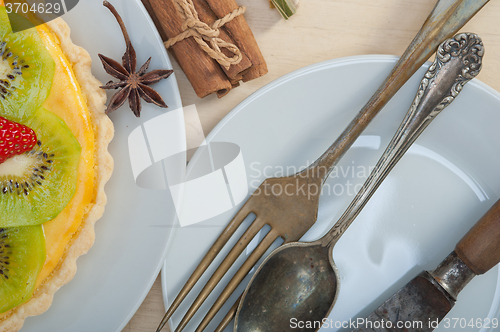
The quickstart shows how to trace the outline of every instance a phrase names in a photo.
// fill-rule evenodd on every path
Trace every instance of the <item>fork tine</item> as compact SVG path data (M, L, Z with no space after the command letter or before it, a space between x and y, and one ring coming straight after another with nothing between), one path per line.
M223 318L221 322L217 327L214 332L223 332L223 331L230 323L236 314L239 304L242 298L241 294L240 296L235 302L224 318Z
M175 331L178 332L182 331L194 315L222 278L254 237L262 228L265 224L257 217L250 226L240 238L235 246L231 250L217 269L210 278L189 309L182 319Z
M236 273L210 309L196 330L196 332L202 332L208 325L241 282L264 254L268 248L269 248L280 235L271 230L264 238L259 245L258 245Z
M235 302L226 315L221 321L220 323L214 331L215 332L223 332L224 330L230 323L234 318L236 314L239 304L242 298L242 294ZM294 242L299 240L299 238L289 238L285 240L284 241L281 245L283 245L290 242Z
M238 212L224 230L196 268L190 277L168 309L158 327L156 332L159 332L166 324L176 310L209 266L244 220L251 212L250 205L248 204L249 200Z

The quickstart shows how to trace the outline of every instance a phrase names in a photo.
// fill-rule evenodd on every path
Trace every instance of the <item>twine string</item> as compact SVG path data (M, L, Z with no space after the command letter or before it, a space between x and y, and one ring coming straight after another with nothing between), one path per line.
M221 27L246 11L246 7L243 6L236 9L222 18L216 21L210 26L199 19L198 14L193 4L192 0L173 0L178 12L184 19L181 29L184 31L164 43L166 48L170 48L178 42L187 38L193 37L203 51L205 52L227 70L232 65L237 64L242 60L242 56L241 52L237 46L231 43L225 41L219 37ZM224 48L230 52L235 56L231 57L227 56L220 50Z

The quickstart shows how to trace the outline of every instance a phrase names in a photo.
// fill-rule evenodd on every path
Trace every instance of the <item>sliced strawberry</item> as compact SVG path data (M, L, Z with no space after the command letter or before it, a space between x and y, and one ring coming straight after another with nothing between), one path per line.
M37 137L35 132L30 128L18 123L13 122L0 116L0 164L7 160L9 158L18 155L20 155L33 149L37 142Z

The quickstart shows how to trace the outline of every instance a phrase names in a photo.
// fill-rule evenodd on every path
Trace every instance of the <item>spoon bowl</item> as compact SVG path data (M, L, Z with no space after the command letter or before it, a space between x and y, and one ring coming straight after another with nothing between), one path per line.
M276 249L262 264L256 272L252 283L262 286L250 288L246 294L240 308L238 331L280 331L285 326L291 326L291 317L297 322L314 321L321 322L321 319L329 314L338 295L339 274L333 261L332 252L328 247L320 246L318 242L306 243L297 242L284 245ZM311 329L300 329L300 331L316 331L316 326Z
M272 252L258 269L247 287L240 302L235 320L235 332L266 332L283 331L284 327L298 331L317 331L321 326L322 321L330 312L338 296L340 283L338 271L333 260L333 247L351 224L389 173L413 143L438 114L452 102L462 90L464 85L478 74L481 68L484 51L481 39L477 35L469 33L462 33L446 40L438 47L435 60L424 75L413 103L396 133L366 181L342 216L327 234L317 241L309 243L291 242Z

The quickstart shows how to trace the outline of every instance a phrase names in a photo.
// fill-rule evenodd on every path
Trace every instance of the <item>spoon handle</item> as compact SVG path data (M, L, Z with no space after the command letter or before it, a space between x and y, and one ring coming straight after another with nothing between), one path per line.
M362 187L347 209L330 231L320 240L323 246L333 246L360 212L385 178L413 143L434 118L455 99L462 89L464 85L478 74L481 68L484 49L481 39L477 35L470 33L462 33L445 41L439 46L434 63L430 66L420 84L415 98L409 110L399 128L375 167Z
M328 176L338 162L371 121L403 85L422 65L432 54L441 42L457 33L459 29L477 13L489 0L438 0L433 10L415 37L389 75L376 92L333 144L328 149L325 153L308 168L304 170L308 175L315 174L321 179L323 183L327 180Z

